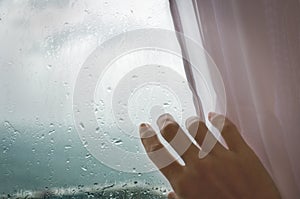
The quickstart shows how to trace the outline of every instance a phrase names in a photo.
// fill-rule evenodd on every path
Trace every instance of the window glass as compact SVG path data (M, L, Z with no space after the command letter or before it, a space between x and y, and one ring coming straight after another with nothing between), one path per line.
M135 166L139 162L131 162L130 158L121 161L133 167L129 169L118 169L118 163L108 162L103 157L119 160L110 153L100 154L100 158L88 147L92 145L86 141L86 136L76 130L74 99L73 95L78 85L78 77L93 53L104 43L121 34L138 29L155 28L173 30L173 25L169 9L169 3L165 0L146 1L134 0L89 1L73 0L39 0L19 1L1 0L0 5L0 36L1 40L0 57L0 130L0 193L8 197L16 193L25 198L31 189L38 198L47 193L64 195L78 193L91 193L96 190L104 190L107 197L120 197L122 193L137 196L136 187L145 187L144 198L153 198L156 193L158 198L171 188L158 171L140 172ZM137 129L127 125L126 117L133 121L134 125L150 119L154 120L164 110L174 113L176 119L183 119L178 112L194 113L191 93L188 88L183 68L181 57L164 52L151 52L146 50L128 53L113 61L97 83L96 92L92 100L99 127L94 130L117 147L128 150L138 161L140 157L150 164L149 168L155 168L145 155L137 134ZM127 102L128 115L122 118L121 111L111 115L110 110L123 105L118 101ZM146 85L141 83L128 95L126 88L140 80L149 81ZM171 86L180 96L158 82L168 80L178 82ZM80 129L86 128L86 123L77 120ZM105 143L100 140L97 145L105 150ZM115 99L108 98L113 90L115 94ZM153 84L152 77L158 78ZM185 103L180 100L181 93ZM142 66L138 70L136 66Z
M80 0L39 0L19 1L1 0L0 5L0 36L1 40L0 51L0 120L1 124L0 143L0 192L5 195L18 192L24 195L23 190L48 190L53 189L73 192L67 188L75 187L77 191L85 188L89 190L98 186L104 188L111 188L131 186L149 187L160 194L165 193L168 185L158 172L143 173L135 172L133 163L132 172L127 172L113 168L97 159L86 146L76 130L73 113L73 93L78 75L83 65L96 48L104 42L124 32L138 29L157 28L174 30L167 0L149 0L145 1L135 0L86 1ZM131 63L143 62L157 64L162 61L166 66L174 65L174 76L178 75L185 80L184 73L180 57L161 54L157 56L152 51L152 56L144 52L135 52L121 58L112 64L110 72L123 76L133 69ZM136 125L144 120L142 114L134 115L136 111L141 109L141 103L147 103L138 97L147 93L149 89L161 97L160 101L170 100L163 105L181 108L176 97L154 85L138 90L130 99L128 110L130 117L135 118ZM119 128L112 132L108 132L110 141L117 145L121 145L134 153L143 150L140 145L136 149L127 136L120 137L118 133ZM120 79L113 79L109 75L104 77L102 82L98 82L98 88L104 87L108 93L112 84L116 86ZM107 117L102 121L105 128L111 124L107 110L103 112L99 111L97 116ZM103 96L95 94L99 106ZM112 70L121 65L124 69L116 71ZM145 73L156 71L145 67ZM192 99L191 94L187 90L187 99ZM139 106L133 106L137 101ZM101 129L101 134L107 131Z

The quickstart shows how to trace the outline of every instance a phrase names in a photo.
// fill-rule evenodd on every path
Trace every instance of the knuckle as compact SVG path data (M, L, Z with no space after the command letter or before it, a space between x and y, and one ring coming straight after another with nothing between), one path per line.
M232 127L231 123L230 123L227 121L225 121L223 125L223 131L226 131L231 129Z
M154 143L156 144L151 144L153 145L149 146L149 150L147 151L152 152L153 152L158 150L162 148L163 146L163 145L159 143Z
M236 127L232 122L227 119L224 121L223 130L224 132L225 130L225 133L229 131L236 130Z

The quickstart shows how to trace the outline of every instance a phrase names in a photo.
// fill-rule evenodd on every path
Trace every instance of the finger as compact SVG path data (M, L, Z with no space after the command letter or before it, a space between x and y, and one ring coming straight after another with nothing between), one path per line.
M179 163L168 151L163 145L158 138L155 132L150 125L146 124L141 124L140 127L140 134L142 143L146 151L148 156L151 160L162 173L168 180L171 180L176 177L176 174L181 172L182 168L182 167Z
M163 114L158 118L157 123L160 129L161 133L163 137L172 147L181 157L186 163L190 161L195 159L196 155L199 150L192 142L186 134L181 128L179 125L170 114Z
M204 140L210 137L210 139L213 140L209 143L215 143L215 144L212 149L211 153L216 153L227 150L217 141L217 140L213 134L207 128L205 123L201 121L199 117L191 117L186 120L186 127L197 142L201 148L203 145Z
M215 113L209 113L209 119L214 126L219 130L227 145L230 150L233 151L237 152L244 147L248 145L246 143L243 139L235 125L227 118L225 116Z
M177 195L173 192L170 192L168 195L168 199L179 199Z

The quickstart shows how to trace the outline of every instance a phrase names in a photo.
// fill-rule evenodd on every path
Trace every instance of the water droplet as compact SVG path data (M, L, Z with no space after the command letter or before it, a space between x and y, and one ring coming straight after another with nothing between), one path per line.
M112 141L113 144L117 145L121 145L123 143L121 139L114 138Z
M111 92L112 90L112 88L111 87L107 87L107 92Z
M85 128L84 124L81 122L79 125L82 130L86 129Z
M70 145L66 145L63 147L67 150L72 148L72 146Z
M103 149L107 146L106 145L105 143L101 143L101 149Z
M139 77L137 75L133 75L132 78L133 79L137 79Z
M3 154L5 154L8 150L7 146L6 148L5 146L3 149Z
M91 157L91 154L86 154L85 158L87 159Z
M166 102L164 103L163 104L164 107L170 106L171 105L167 102Z
M55 133L55 130L50 130L48 133L48 135L53 135L51 134Z
M83 143L85 148L88 146L88 142L87 141L83 141L85 142Z
M82 166L81 168L83 171L87 171L87 168L86 168Z

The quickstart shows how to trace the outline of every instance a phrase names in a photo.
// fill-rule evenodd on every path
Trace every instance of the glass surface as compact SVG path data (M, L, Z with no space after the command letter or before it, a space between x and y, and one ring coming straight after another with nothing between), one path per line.
M146 194L148 189L153 194L164 195L169 187L165 180L157 171L148 173L139 173L134 171L130 172L118 171L100 162L87 150L85 145L79 137L74 124L72 103L74 86L80 69L87 58L98 46L107 40L123 32L137 29L152 28L173 29L168 0L149 0L145 1L135 0L88 1L78 0L39 0L19 1L1 0L0 5L0 36L1 40L0 51L0 129L0 193L8 197L12 194L17 193L23 197L32 194L38 197L42 197L48 194L71 195L76 193L79 198L82 189L86 197L93 190L107 190L104 197L119 198L137 194L136 187L142 187L145 198L152 198ZM174 58L160 58L167 61L167 65L176 64L178 75L184 77L181 60ZM136 55L139 59L146 63L149 56ZM120 61L135 59L132 54ZM134 114L136 107L130 106L130 114ZM117 145L121 142L111 137L111 141ZM136 122L141 122L142 118L136 117ZM127 189L127 193L115 190ZM142 95L143 91L139 90L136 95ZM125 136L124 147L128 145ZM165 106L173 106L166 101ZM138 99L132 97L133 102ZM134 147L129 150L136 151ZM104 121L104 126L109 124ZM158 89L157 93L163 92ZM121 197L120 193L126 194Z

